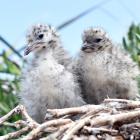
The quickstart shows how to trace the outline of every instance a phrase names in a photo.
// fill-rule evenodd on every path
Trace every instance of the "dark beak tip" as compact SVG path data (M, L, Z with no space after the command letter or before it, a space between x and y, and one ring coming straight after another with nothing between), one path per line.
M30 52L27 48L24 52L24 56L28 55Z
M24 52L24 56L29 55L25 52Z
M85 50L87 47L86 46L82 46L81 49L81 50Z
M25 52L24 52L24 56L29 55Z

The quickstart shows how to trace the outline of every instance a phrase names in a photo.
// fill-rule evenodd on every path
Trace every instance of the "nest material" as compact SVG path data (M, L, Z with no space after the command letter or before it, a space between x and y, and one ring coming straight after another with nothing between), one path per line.
M140 140L140 101L134 101L119 99L106 99L102 104L98 105L87 105L79 107L68 108L60 109L48 109L45 117L46 121L40 125L30 117L26 111L25 107L21 105L18 106L12 110L4 116L0 118L0 125L2 126L7 125L18 128L18 130L0 137L0 140L14 139L29 140L33 140L37 139L44 140L97 140L135 140ZM8 123L7 120L14 114L19 114L19 113L23 115L24 120L20 120L12 123Z

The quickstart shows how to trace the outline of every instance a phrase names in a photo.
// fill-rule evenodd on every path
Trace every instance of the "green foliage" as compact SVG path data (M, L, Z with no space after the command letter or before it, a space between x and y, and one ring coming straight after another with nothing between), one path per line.
M133 60L138 63L138 64L140 68L140 24L136 25L133 23L129 28L127 36L127 38L123 38L123 45L126 50L130 53ZM139 89L139 94L140 92L140 76L137 77L137 78Z
M12 109L18 104L18 101L17 94L19 90L19 83L20 67L14 62L9 59L6 53L7 52L3 52L0 57L0 117L4 115L10 111ZM5 128L1 128L0 126L0 135L6 134L7 132L12 131L15 129L10 127L5 126ZM9 119L10 122L17 120L19 117L20 116L15 116Z
M126 50L130 53L134 61L136 61L140 67L140 24L136 25L134 23L130 26L127 36L127 38L123 38L123 45Z

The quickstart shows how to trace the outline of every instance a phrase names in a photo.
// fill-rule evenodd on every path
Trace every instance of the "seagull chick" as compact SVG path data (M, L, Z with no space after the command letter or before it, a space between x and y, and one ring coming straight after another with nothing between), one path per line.
M83 43L80 53L74 67L75 67L76 72L79 77L79 81L81 85L82 91L82 93L87 103L91 103L98 104L102 102L106 97L113 98L134 99L135 99L137 94L138 94L138 87L137 82L135 78L140 74L139 71L137 64L133 61L128 53L124 50L118 46L115 46L109 38L104 30L96 28L91 28L86 30L85 30L82 37Z
M32 52L33 56L32 58L28 57L27 56L27 61L28 63L26 69L23 70L21 85L21 103L26 107L29 114L34 119L39 122L43 122L46 113L48 108L51 109L56 108L62 108L78 106L85 104L83 100L80 95L80 89L78 83L77 81L76 83L76 76L68 70L68 66L71 62L71 59L67 52L62 48L61 44L60 39L56 31L51 27L47 25L45 25L40 24L32 27L27 36L27 47L25 51L25 55L27 55Z

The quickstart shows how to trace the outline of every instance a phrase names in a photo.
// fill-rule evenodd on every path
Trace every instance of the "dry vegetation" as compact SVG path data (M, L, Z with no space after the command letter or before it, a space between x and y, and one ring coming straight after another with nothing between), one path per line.
M14 139L29 140L39 139L42 140L56 140L54 139L61 140L59 139L66 140L72 139L77 140L86 140L90 139L95 140L99 139L102 140L121 140L128 139L135 140L140 138L140 101L134 101L119 99L106 99L102 104L98 105L87 105L79 107L59 109L48 109L45 117L46 121L40 125L32 119L28 114L23 105L19 105L4 116L0 118L0 123L1 127L8 125L17 128L17 130L6 135L0 136L0 140ZM21 114L24 119L12 123L8 123L8 119L15 114Z

